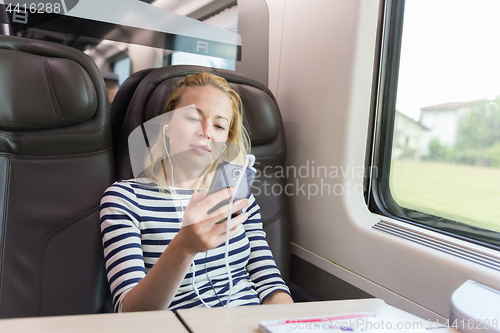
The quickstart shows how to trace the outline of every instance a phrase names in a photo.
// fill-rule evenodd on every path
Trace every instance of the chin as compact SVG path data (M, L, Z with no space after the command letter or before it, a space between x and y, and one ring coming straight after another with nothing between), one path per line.
M183 164L187 167L191 168L192 169L200 169L201 173L205 168L211 164L211 162L209 157L208 155L206 156L191 156L185 160Z

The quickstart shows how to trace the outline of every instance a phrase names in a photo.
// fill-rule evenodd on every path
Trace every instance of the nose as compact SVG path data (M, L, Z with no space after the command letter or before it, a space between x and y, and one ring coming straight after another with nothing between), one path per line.
M202 129L202 135L208 140L210 140L211 139L213 135L212 136L211 127L212 127L209 121L206 120L201 123Z

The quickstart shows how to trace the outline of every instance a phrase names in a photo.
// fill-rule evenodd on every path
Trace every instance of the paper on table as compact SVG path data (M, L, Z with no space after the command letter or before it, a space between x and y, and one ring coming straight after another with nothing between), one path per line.
M260 321L259 328L262 333L285 333L308 332L312 331L320 333L325 332L340 331L373 333L388 332L397 332L402 333L409 332L424 331L423 325L413 327L410 329L405 328L404 323L394 323L382 320L372 313L348 313L339 315L302 318L293 318L263 321Z

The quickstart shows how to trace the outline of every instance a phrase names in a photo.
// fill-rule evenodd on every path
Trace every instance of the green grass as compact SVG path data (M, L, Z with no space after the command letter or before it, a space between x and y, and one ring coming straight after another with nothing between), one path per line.
M390 185L391 193L396 202L401 206L472 225L477 227L500 232L500 169L474 166L428 162L393 161L391 166Z

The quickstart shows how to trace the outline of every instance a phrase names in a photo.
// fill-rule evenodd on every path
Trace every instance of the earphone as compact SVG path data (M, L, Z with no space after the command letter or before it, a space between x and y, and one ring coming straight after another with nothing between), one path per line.
M175 186L173 174L174 169L169 154L166 144L166 132L169 128L168 124L163 126L163 140L164 146L171 168L172 190L174 193L181 207L183 214L184 212L184 208L182 202L177 194L175 190ZM193 289L202 303L203 304L208 308L210 308L210 306L204 302L204 301L200 295L198 290L194 282L195 280L195 272L194 259L191 264L192 270L192 285Z
M166 146L166 130L168 130L168 124L163 126L163 135L164 133L163 140L164 146L171 168L172 188L172 189L178 200L181 206L182 211L184 212L184 209L182 203L175 190L175 185L173 175L173 166L169 154L168 150Z
M236 189L233 193L231 199L229 203L229 208L227 221L226 228L225 255L225 264L227 271L229 282L229 293L228 298L224 307L226 307L230 303L232 292L232 288L233 286L232 281L232 277L231 272L229 266L228 252L229 244L229 234L230 228L229 228L232 215L233 204L236 195L238 191L239 185L246 174L246 170L249 168L252 168L255 162L255 156L251 154L247 154L245 157L245 163L236 181L235 188Z
M225 265L227 272L229 283L229 293L227 301L223 306L227 307L231 300L233 284L231 271L229 265L229 238L230 224L235 197L238 191L235 190L229 202L229 207L226 228L225 253ZM236 180L235 188L238 189L243 178L246 174L246 170L253 167L255 160L255 156L251 154L247 154L245 157L245 162L241 171ZM175 190L175 186L173 174L173 167L166 144L166 133L169 128L169 124L163 125L163 141L165 150L171 167L172 189L181 206L182 211L184 214L184 208L180 199ZM191 282L193 289L201 302L205 307L210 308L205 302L201 296L195 284L195 266L194 259L191 265L192 269L192 277ZM223 149L219 156L216 160L220 158L224 152L228 144L224 143ZM218 296L214 288L214 293L218 298ZM211 284L210 279L207 274L207 276Z
M175 186L173 174L174 169L169 154L166 144L166 133L169 128L169 124L163 125L163 142L166 153L171 167L172 189L178 201L181 206L182 211L184 214L184 208L180 199L175 190ZM227 272L229 279L229 295L228 300L224 306L228 305L231 297L232 289L232 278L228 262L228 248L229 242L228 235L226 237L226 250L225 257ZM191 262L192 272L192 277L191 282L193 289L201 302L205 307L210 308L210 306L204 301L199 292L195 284L195 261ZM229 213L228 217L227 232L229 232L229 224L232 212L232 204L234 200L234 194L231 199ZM224 142L224 147L217 160L221 157L228 145ZM211 281L207 274L209 281L213 288L212 282ZM218 296L214 288L214 292L218 299ZM251 155L253 157L253 161L255 161L255 157ZM207 168L206 174L209 169ZM239 185L239 182L236 183ZM241 173L240 176L241 179Z

